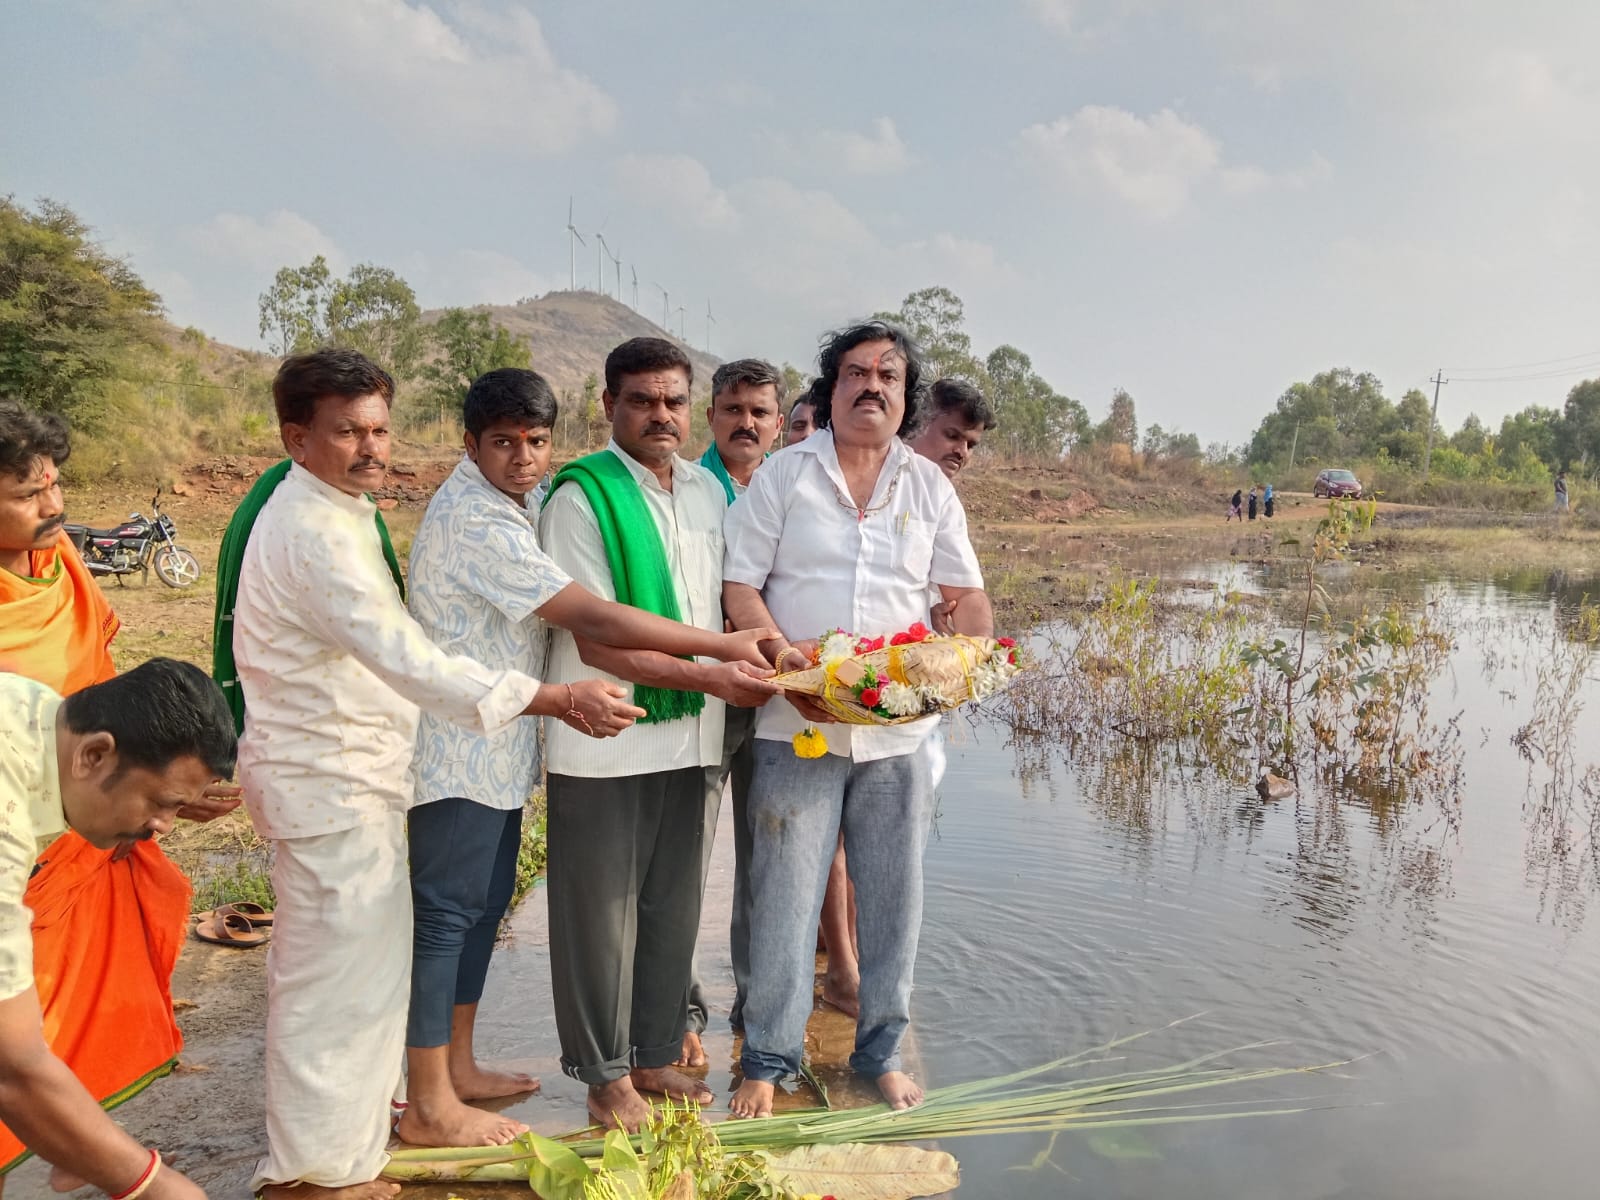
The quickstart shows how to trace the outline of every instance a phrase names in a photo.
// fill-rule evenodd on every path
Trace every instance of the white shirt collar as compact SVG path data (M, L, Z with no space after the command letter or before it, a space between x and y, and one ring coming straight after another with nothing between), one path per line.
M641 486L652 486L664 491L654 471L628 454L613 438L608 443L607 448L618 457ZM689 476L688 464L678 455L674 454L671 461L673 479L675 483Z
M837 449L831 429L822 429L790 448L815 455L841 495L849 496L848 484L837 456ZM885 461L874 484L873 493L868 503L869 507L879 502L881 492L907 458L915 453L897 435L890 443Z
M353 515L368 517L376 510L376 506L369 496L353 496L323 481L296 461L291 466L288 478Z
M473 485L482 488L499 501L509 505L526 516L536 515L538 508L537 490L528 492L521 506L505 493L488 481L477 464L468 456L464 454L456 469L463 479Z

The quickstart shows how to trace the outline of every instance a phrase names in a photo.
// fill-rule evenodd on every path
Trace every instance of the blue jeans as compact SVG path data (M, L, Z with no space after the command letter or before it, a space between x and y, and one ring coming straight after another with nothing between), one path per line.
M449 1044L454 1006L480 1001L498 929L513 894L523 810L501 811L460 797L419 804L408 815L409 850L414 917L414 948L406 1045L420 1049Z
M850 881L855 887L861 971L860 1013L851 1068L869 1078L900 1069L899 1046L909 1022L909 1005L923 902L922 860L930 823L932 795L928 756L921 751L862 764L830 754L811 760L798 758L789 742L757 738L748 818L752 839L752 909L749 990L744 1010L745 1040L741 1063L746 1079L775 1083L800 1069L807 1020L812 1010L816 932L834 848L843 829Z

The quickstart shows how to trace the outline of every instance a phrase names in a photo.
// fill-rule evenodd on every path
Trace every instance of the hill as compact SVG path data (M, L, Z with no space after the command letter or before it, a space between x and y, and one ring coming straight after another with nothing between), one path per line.
M546 376L559 397L581 396L587 375L601 375L606 354L619 343L635 336L667 337L676 342L681 340L625 304L591 291L558 291L513 305L478 305L471 310L487 313L494 324L531 343L534 369ZM682 342L694 367L694 394L708 394L711 375L722 360ZM443 310L427 310L423 315L424 322L436 321Z

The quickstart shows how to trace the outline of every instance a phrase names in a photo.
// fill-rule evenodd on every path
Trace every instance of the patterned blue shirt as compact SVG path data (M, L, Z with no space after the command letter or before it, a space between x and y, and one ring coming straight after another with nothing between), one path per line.
M536 612L572 581L541 549L535 525L536 509L523 508L489 484L472 460L463 458L429 503L409 557L409 609L431 639L449 652L467 655L494 669L513 669L538 677L544 670L546 631ZM459 796L499 810L516 810L526 802L537 781L540 765L536 721L521 720L488 737L424 712L419 725L415 762L416 804Z

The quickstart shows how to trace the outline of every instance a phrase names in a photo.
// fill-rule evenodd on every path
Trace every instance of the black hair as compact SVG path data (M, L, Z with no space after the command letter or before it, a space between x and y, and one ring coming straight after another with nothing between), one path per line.
M273 382L273 395L279 424L310 425L314 418L317 403L325 397L354 398L377 393L390 405L396 392L394 379L387 371L359 352L349 348L331 347L286 358L280 366Z
M996 425L994 410L979 388L967 380L954 377L945 377L934 382L929 390L929 396L932 406L931 416L947 413L957 413L967 427L980 426L985 432L994 429Z
M463 409L465 430L477 439L491 425L504 420L512 420L531 428L554 427L558 412L558 402L549 384L543 376L529 369L506 367L486 372L473 381L466 394Z
M677 344L664 339L652 337L635 337L617 346L607 356L604 367L605 389L612 398L619 396L623 376L680 368L685 372L689 386L693 385L693 366L685 352Z
M176 759L194 756L219 778L232 777L238 746L232 714L220 688L206 673L191 664L168 658L154 658L127 672L74 693L65 699L60 713L68 729L77 734L108 732L114 737L120 772L130 767L162 772Z
M880 320L868 320L831 333L824 337L818 359L819 373L808 394L813 401L815 425L820 429L831 426L831 404L844 355L859 345L876 341L889 341L905 359L905 410L897 436L903 436L916 427L918 410L923 398L921 377L924 368L921 350L907 332L899 326Z
M725 363L717 368L712 378L712 395L713 399L727 392L744 387L758 387L771 385L781 393L782 377L773 365L761 359L746 358Z
M70 454L70 440L66 423L57 414L35 411L12 401L0 401L0 473L24 479L31 475L39 457L48 458L57 468L65 463Z

